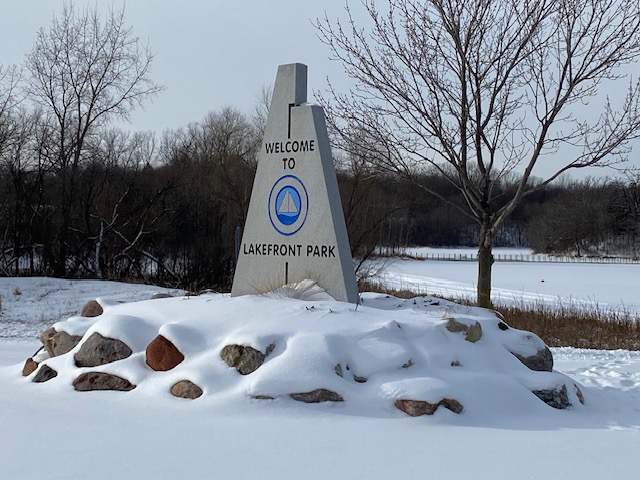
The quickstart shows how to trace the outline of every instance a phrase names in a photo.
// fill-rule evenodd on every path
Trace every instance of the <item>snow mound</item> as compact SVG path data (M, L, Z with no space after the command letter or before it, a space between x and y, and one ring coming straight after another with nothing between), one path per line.
M431 297L400 299L387 295L364 293L358 306L332 300L311 281L264 296L231 297L220 294L155 299L122 304L98 299L105 312L92 319L73 317L54 325L55 331L83 337L69 353L50 358L43 351L33 358L39 365L24 381L36 381L32 388L74 391L90 388L93 381L106 376L105 390L121 381L126 383L128 396L154 397L154 401L182 402L183 391L195 392L196 402L247 402L246 408L255 408L255 403L281 405L288 402L324 403L320 408L333 408L351 414L385 417L428 411L445 420L548 413L550 408L580 408L585 399L577 383L557 371L534 370L526 360L549 351L536 335L509 327L490 310L464 306ZM75 354L99 338L123 342L133 351L128 357L90 367L76 367ZM153 370L159 355L172 355L175 360L165 371ZM108 344L100 353L108 358ZM116 395L112 391L98 395Z

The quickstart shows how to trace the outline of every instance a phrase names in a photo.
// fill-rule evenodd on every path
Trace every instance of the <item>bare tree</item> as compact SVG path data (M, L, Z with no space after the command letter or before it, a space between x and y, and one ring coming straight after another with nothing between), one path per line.
M35 45L26 58L28 96L47 112L55 126L55 149L51 160L59 179L60 189L58 211L60 217L56 240L57 249L54 269L55 275L64 275L66 271L67 243L71 225L71 213L75 198L79 168L85 156L87 139L99 128L116 118L127 119L131 111L161 91L162 87L150 80L149 71L153 58L148 48L139 41L125 24L124 10L111 10L103 20L96 8L79 11L72 5L65 5L59 17L54 18L48 29L39 29Z
M479 305L490 306L492 249L498 231L523 198L551 182L568 169L615 164L626 159L630 143L640 132L640 84L628 82L626 96L616 108L603 93L623 77L618 68L636 61L640 54L640 5L637 0L387 0L384 12L378 9L374 0L362 0L367 19L361 25L347 4L347 22L331 21L326 17L316 23L320 36L356 85L348 94L333 92L333 100L322 99L333 127L342 134L348 149L349 128L367 129L385 147L386 154L378 157L378 166L410 179L427 168L436 169L457 188L465 201L461 210L476 221L480 230L477 299ZM517 187L506 193L495 188L503 177L517 171ZM542 163L548 173L537 183L529 181ZM438 195L426 185L420 185L427 192Z

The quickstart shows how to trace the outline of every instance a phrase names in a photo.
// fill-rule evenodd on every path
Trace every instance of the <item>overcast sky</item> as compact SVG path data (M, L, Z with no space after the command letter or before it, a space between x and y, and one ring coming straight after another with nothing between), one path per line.
M160 133L165 129L183 127L194 121L200 121L208 111L217 111L226 106L232 106L247 114L251 112L263 87L273 85L278 64L297 62L309 65L309 99L314 90L325 90L327 77L342 91L349 85L338 62L331 61L329 48L321 43L311 22L327 13L330 19L345 18L345 0L128 0L75 0L76 7L96 6L105 11L112 5L120 9L124 4L127 24L133 28L133 33L148 43L155 57L151 75L154 80L167 88L142 111L136 111L131 117L130 130L150 130ZM53 17L61 11L64 0L0 0L0 65L9 65L22 62L26 53L33 47L38 29L49 26ZM612 175L612 170L588 169L572 173L573 177ZM547 168L541 163L533 174L545 175ZM640 158L640 147L637 143L632 158ZM359 7L358 1L353 1L354 7ZM544 159L554 164L556 159ZM360 9L354 8L356 16Z
M231 105L246 113L251 111L263 86L273 85L278 64L298 62L307 64L309 68L308 90L326 89L326 77L339 78L341 71L340 65L329 60L329 49L318 40L311 21L327 12L330 17L344 17L344 0L309 1L305 0L169 0L75 0L76 7L97 5L103 11L113 4L117 9L125 5L126 18L135 35L148 42L155 56L151 77L167 88L144 111L132 114L132 130L161 130L185 126L190 122L201 120L208 111ZM38 29L49 26L54 14L59 14L64 2L60 0L0 0L0 64L7 65L21 62L34 43Z

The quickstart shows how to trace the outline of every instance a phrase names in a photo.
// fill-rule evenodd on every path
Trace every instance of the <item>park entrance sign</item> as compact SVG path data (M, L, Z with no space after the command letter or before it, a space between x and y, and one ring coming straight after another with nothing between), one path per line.
M302 64L279 65L244 232L240 246L232 290L232 296L263 293L285 285L308 279L313 280L336 300L357 303L357 291L354 270L323 111L321 107L307 104L307 67Z

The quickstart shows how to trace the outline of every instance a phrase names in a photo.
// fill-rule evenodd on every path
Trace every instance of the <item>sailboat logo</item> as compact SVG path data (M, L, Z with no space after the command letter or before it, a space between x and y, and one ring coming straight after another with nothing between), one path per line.
M296 189L291 186L286 186L281 189L276 198L277 219L284 225L291 225L300 217L300 206L301 204L300 195Z
M269 214L271 222L275 229L280 233L284 235L291 235L297 232L303 226L308 210L308 199L306 189L298 177L291 175L287 175L280 178L274 185L270 193L269 206Z

